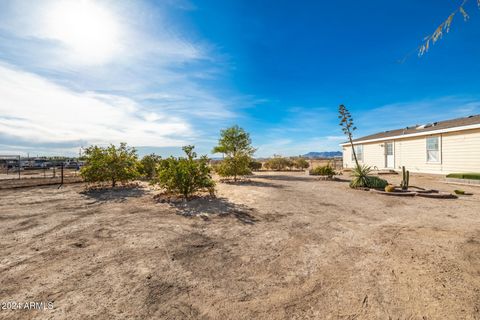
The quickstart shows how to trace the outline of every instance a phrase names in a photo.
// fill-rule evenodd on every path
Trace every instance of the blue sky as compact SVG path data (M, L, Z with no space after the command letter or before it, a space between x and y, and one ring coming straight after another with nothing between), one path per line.
M162 155L179 154L181 145L196 144L199 153L209 153L217 140L220 129L237 123L250 132L258 156L303 154L307 152L340 150L338 145L344 138L338 125L337 108L342 102L350 109L358 127L357 136L414 124L480 113L480 40L480 12L473 0L465 6L471 18L465 23L460 15L454 19L451 30L422 57L417 56L417 47L461 2L452 0L391 2L387 1L213 1L166 0L162 1L24 0L0 0L0 154L77 154L80 146L125 142L139 148L140 153L155 152Z

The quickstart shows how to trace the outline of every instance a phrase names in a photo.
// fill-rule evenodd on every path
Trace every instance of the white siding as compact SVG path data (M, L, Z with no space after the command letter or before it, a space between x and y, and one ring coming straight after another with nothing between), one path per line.
M435 173L446 174L454 172L480 172L480 129L472 129L474 130L452 132L436 135L440 137L440 145L441 163L428 163L426 156L426 138L429 136L423 136L404 139L398 139L394 141L395 168L398 170L403 166L413 172ZM380 169L385 168L385 159L383 142L376 142L364 144L364 163L370 166L375 166ZM354 167L354 161L351 160L351 148L348 146L344 146L344 167Z
M373 167L377 167L379 169L383 169L385 166L385 160L383 142L375 143L363 144L363 161L359 160L359 164L366 164ZM355 162L352 158L352 148L349 146L343 146L343 163L345 168L352 168L355 166Z

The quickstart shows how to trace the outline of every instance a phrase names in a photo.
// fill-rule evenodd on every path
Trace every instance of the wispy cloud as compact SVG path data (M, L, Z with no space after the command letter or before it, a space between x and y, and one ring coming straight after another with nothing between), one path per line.
M204 80L211 81L222 75L222 63L209 43L195 37L169 16L170 9L195 10L189 1L172 0L155 7L141 1L46 0L35 2L23 0L5 0L0 5L0 113L0 133L6 141L0 141L0 148L7 150L34 148L29 142L43 143L42 151L93 143L113 143L124 141L137 146L154 147L179 147L196 139L203 140L214 122L218 127L223 122L238 116L233 110L238 97L230 93L228 99L204 84ZM95 26L95 18L102 26Z
M143 146L171 146L184 144L186 139L192 136L193 130L189 124L180 118L161 112L152 113L146 110L136 102L126 97L90 92L79 93L50 82L41 77L5 66L0 66L0 95L2 99L0 106L0 133L11 138L12 144L33 143L67 143L74 147L87 143L101 143L127 141L132 144Z

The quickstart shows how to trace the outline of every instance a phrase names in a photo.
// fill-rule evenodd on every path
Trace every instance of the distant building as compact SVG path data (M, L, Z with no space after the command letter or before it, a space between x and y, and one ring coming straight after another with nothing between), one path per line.
M377 133L353 140L356 153L360 164L364 164L381 169L392 169L399 170L403 166L413 172L445 174L456 172L480 172L480 114L463 118L431 123ZM343 143L343 167L350 168L355 166L352 150L349 143Z

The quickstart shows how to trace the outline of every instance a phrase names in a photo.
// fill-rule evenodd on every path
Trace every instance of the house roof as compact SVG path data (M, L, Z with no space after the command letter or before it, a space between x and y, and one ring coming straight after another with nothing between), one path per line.
M398 139L403 137L425 135L437 133L437 131L444 132L473 129L471 126L480 125L480 114L466 117L424 124L422 125L417 125L404 128L386 131L377 133L352 140L355 143L368 141L375 140L373 141L386 140L393 138Z

